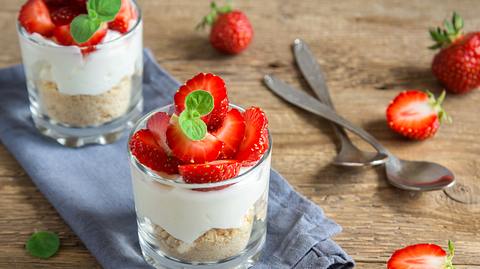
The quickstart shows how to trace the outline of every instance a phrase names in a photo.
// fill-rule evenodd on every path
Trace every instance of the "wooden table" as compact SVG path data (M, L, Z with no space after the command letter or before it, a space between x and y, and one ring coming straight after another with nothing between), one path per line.
M433 53L426 48L431 42L427 34L427 28L438 24L455 9L465 17L467 30L480 29L478 1L371 1L367 0L335 1L306 0L302 1L237 1L240 8L247 12L255 28L255 41L246 52L236 57L219 56L208 44L206 32L197 32L192 29L208 10L208 1L181 0L171 1L142 0L145 25L145 46L152 49L161 64L182 82L199 72L214 72L226 80L232 101L241 105L256 105L264 108L268 114L274 141L273 166L283 174L296 189L322 207L327 215L342 225L344 231L334 238L356 261L359 268L385 268L385 263L393 250L412 243L429 242L446 245L448 238L456 243L457 251L455 261L459 268L480 268L480 145L477 141L480 131L480 91L461 96L448 96L444 107L454 119L453 124L443 126L435 138L422 142L408 141L391 132L385 122L385 109L391 99L402 90L414 88L429 89L438 93L441 88L430 73L429 66ZM370 132L395 153L406 159L424 159L441 163L453 169L459 179L456 187L445 192L416 193L398 190L386 182L383 167L360 169L349 169L334 167L331 162L336 152L332 130L327 122L290 106L271 94L262 84L263 74L273 73L304 90L310 92L293 61L290 45L297 36L308 42L326 72L333 99L338 109L339 113ZM0 145L0 268L101 268L95 260L30 180L23 170L4 147ZM23 0L4 0L0 13L0 68L21 62L15 30L16 14ZM24 250L24 242L34 230L50 230L60 233L62 246L57 256L48 260L41 260L30 257Z

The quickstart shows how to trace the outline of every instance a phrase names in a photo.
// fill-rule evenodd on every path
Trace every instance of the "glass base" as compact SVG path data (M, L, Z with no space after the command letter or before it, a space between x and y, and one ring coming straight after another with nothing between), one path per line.
M135 107L134 107L127 113L121 117L111 122L99 126L85 127L80 128L76 127L70 127L63 125L57 123L48 118L44 118L35 105L30 105L30 108L33 120L36 127L40 133L55 140L60 144L69 147L79 147L90 144L109 144L114 142L121 138L126 128L131 128L136 121L140 117L143 110L143 99L140 99Z
M146 240L142 238L141 231L139 231L139 241L143 257L148 263L156 268L167 269L225 269L229 268L236 269L244 269L249 268L259 261L260 256L266 240L265 234L253 245L249 245L245 251L239 255L225 260L213 263L189 263L174 259L164 255L161 251L157 250L155 246L151 244Z

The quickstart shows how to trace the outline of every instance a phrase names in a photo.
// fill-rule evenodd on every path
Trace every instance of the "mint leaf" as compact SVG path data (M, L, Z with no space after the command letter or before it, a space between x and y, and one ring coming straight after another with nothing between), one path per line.
M209 114L213 109L214 107L213 101L214 103L213 97L209 92L202 90L198 90L191 92L186 98L185 105L186 103L186 109L192 112L195 112L202 116Z
M93 18L97 18L103 22L105 22L112 21L115 17L119 11L121 7L121 0L89 0L87 4L87 8L89 16L89 17Z
M45 231L41 231L33 234L29 239L26 244L26 249L29 254L33 256L45 259L49 258L55 254L58 251L60 244L59 236L54 233Z
M70 31L72 36L75 41L76 42L80 44L85 42L88 41L99 28L101 23L99 20L93 20L88 16L83 14L76 17L71 23L70 27Z
M180 114L179 121L180 126L185 135L190 139L195 141L200 140L202 140L205 136L207 132L207 127L205 123L199 117L195 117L195 118L190 116L189 111L186 110Z

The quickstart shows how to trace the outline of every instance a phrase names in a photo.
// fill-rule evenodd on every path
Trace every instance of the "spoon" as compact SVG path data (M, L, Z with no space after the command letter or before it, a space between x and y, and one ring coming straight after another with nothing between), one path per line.
M305 42L300 39L295 39L293 46L293 50L297 64L299 67L304 77L314 92L321 102L331 107L332 110L335 110L330 96L328 92L328 88L325 81L323 73L313 54ZM333 164L344 166L367 166L384 164L388 157L386 154L379 152L369 152L361 150L353 144L344 129L334 124L332 124L334 132L338 138L340 143L338 155L333 159Z
M386 149L380 142L367 132L361 128L355 126L334 112L331 108L305 93L297 90L282 81L271 75L265 75L264 81L268 88L285 100L305 110L329 120L353 132L370 144L379 152L387 155L389 159L385 162L387 179L391 185L402 189L416 191L427 191L438 190L450 187L455 184L455 179L454 175L448 168L436 163L424 161L411 161L399 159Z

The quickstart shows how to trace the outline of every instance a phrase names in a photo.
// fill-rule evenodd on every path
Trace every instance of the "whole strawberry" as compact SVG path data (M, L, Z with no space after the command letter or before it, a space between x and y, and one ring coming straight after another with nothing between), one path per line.
M253 37L253 28L247 16L242 11L232 10L232 6L228 5L222 7L218 7L215 2L211 2L211 11L203 20L198 27L203 27L207 25L211 25L210 40L211 45L216 49L221 52L229 54L238 54L247 48L251 42Z
M386 114L388 125L394 131L408 138L416 140L423 140L433 136L437 131L440 125L443 120L450 120L441 105L445 97L445 91L441 94L439 98L436 100L432 93L415 90L410 90L399 93L391 102L387 109Z
M456 13L454 13L451 21L444 20L444 30L439 27L435 29L430 29L430 34L432 38L436 43L429 48L434 49L441 49L435 56L432 63L432 71L435 76L443 85L449 91L455 93L465 93L480 87L480 32L473 32L464 34L462 30L464 23L463 19Z

